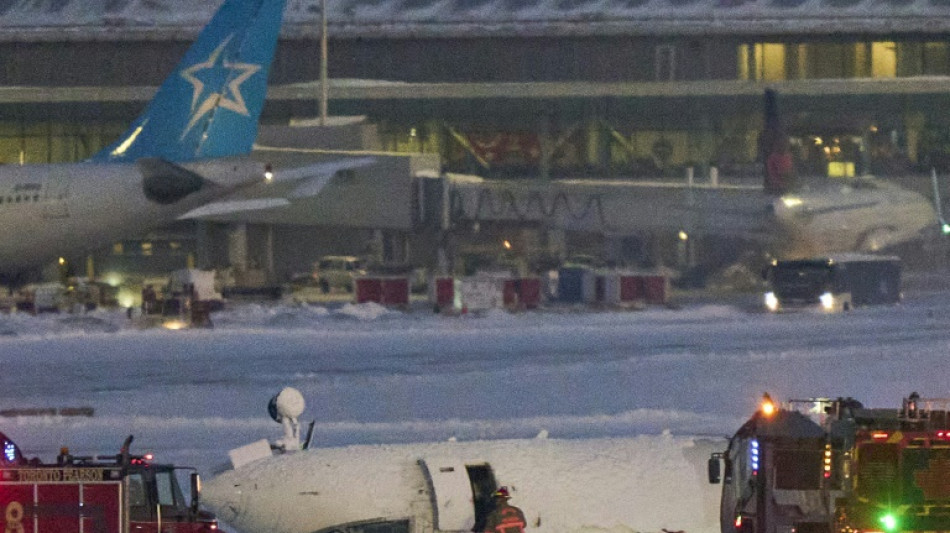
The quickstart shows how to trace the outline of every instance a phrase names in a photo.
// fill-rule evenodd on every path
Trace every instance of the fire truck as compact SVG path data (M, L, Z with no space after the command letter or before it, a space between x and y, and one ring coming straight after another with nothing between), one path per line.
M914 392L895 408L867 408L852 398L793 400L779 407L766 395L761 407L732 437L725 451L713 454L709 462L709 482L722 484L720 524L722 533L877 533L950 531L950 399L922 399Z
M0 432L0 509L4 514L4 533L193 533L218 531L217 519L212 514L199 509L200 480L196 472L191 472L191 502L186 502L175 474L181 467L152 463L150 455L138 456L128 453L132 437L127 438L118 454L107 456L72 456L64 447L55 463L44 463L36 459L26 459L15 443Z

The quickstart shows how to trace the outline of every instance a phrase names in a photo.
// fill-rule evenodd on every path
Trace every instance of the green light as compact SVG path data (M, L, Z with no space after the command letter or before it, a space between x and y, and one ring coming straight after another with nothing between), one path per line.
M941 227L942 233L946 235L946 234L950 234L950 223L944 222Z
M897 529L898 523L897 519L895 515L891 513L887 513L879 518L879 522L882 524L883 528L887 531L894 531Z

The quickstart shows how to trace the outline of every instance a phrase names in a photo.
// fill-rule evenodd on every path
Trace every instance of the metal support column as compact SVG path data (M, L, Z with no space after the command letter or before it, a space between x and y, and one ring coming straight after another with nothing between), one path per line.
M275 282L276 278L274 254L274 237L275 231L274 224L267 224L265 227L264 250L264 267L265 265L267 279L271 282Z
M248 267L248 244L247 223L235 223L230 226L228 233L228 257L230 266L236 271L245 272Z
M195 221L195 266L200 269L208 269L211 265L211 256L210 249L211 243L209 222L203 221Z

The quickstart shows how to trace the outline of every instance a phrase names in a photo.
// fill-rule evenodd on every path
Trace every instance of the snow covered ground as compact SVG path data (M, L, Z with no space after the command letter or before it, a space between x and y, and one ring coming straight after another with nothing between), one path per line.
M266 415L266 402L286 385L300 389L309 405L303 421L316 420L314 444L320 447L360 444L532 437L544 429L554 438L642 435L728 435L748 416L764 391L779 399L819 396L852 396L871 406L898 406L903 397L915 390L925 397L950 397L950 290L910 292L902 305L831 315L812 313L768 315L742 305L688 302L680 309L659 308L633 312L583 312L572 309L515 314L499 311L480 316L447 317L421 312L407 314L370 305L336 307L243 304L214 315L214 330L169 331L133 329L122 312L98 312L86 315L0 315L0 408L94 407L94 417L0 417L0 427L30 455L52 459L63 444L78 454L116 452L126 434L136 435L133 451L153 451L159 460L194 465L207 476L227 462L227 450L264 437L278 438L282 429Z
M498 310L481 317L448 317L419 312L408 314L371 305L342 307L241 305L214 315L214 330L134 330L121 312L99 312L86 315L0 315L0 408L91 406L95 417L28 417L1 419L3 429L31 453L52 457L64 443L78 453L116 449L127 434L136 434L135 447L174 461L194 464L207 473L224 460L227 449L266 436L277 437L281 430L266 414L266 402L285 385L302 390L309 407L303 418L316 420L317 446L426 440L528 437L545 428L554 437L673 433L726 435L747 417L764 391L778 398L851 395L873 406L895 405L914 389L927 397L950 396L946 377L950 368L950 292L909 294L903 305L832 315L812 313L768 315L735 305L689 304L678 310L659 308L636 312L541 312L512 315Z

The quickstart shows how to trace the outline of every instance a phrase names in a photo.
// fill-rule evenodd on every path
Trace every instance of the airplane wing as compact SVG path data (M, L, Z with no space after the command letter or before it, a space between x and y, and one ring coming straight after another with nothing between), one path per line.
M285 196L289 199L298 199L316 196L330 181L340 171L353 169L371 165L377 160L373 157L357 157L359 158L341 159L337 160L281 169L273 172L272 182L278 183L297 182L296 187Z
M366 157L346 158L323 162L311 163L284 164L277 168L271 169L268 164L268 171L272 173L268 181L238 192L236 196L206 204L181 216L181 220L237 215L290 206L293 201L317 196L340 171L358 168L370 165L376 162L376 157Z
M318 178L316 177L328 179L340 171L367 166L376 162L376 157L367 156L366 157L348 158L310 164L294 167L285 168L274 171L273 182L286 182Z
M195 219L212 216L235 214L286 206L291 202L284 198L259 198L261 199L236 200L212 202L190 211L179 217L180 220Z

